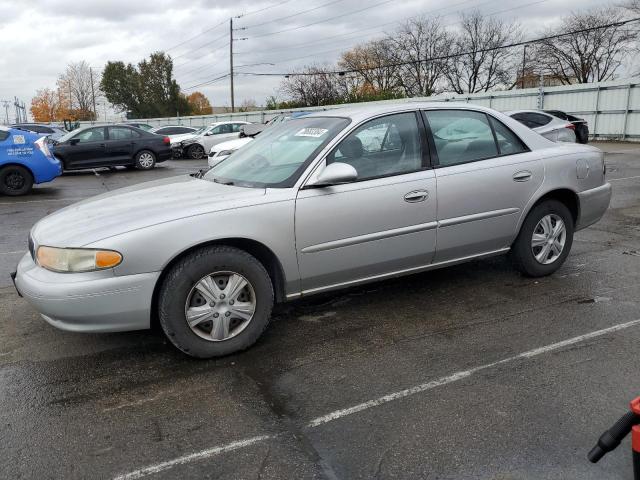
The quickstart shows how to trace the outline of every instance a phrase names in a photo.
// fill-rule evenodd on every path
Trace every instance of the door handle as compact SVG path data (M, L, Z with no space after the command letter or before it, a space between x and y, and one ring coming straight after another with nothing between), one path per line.
M104 143L100 143L99 146L103 148L107 145Z
M532 177L532 173L529 171L524 170L526 171L520 171L513 174L513 180L517 182L523 182L527 181Z
M428 195L429 195L427 190L417 190L407 193L404 197L405 202L413 203L425 201L428 197Z

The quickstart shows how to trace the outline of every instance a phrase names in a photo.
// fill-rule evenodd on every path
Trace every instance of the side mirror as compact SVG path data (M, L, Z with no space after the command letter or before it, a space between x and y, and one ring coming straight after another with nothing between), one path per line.
M354 182L357 178L357 172L354 167L346 163L336 162L328 165L324 168L315 181L307 184L308 187L323 187Z
M69 140L69 144L71 145L75 145L79 143L79 139L75 138L73 138Z

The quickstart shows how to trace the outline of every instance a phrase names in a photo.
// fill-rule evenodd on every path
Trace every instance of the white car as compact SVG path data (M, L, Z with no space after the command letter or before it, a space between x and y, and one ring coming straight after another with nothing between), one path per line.
M575 125L570 122L541 111L535 110L519 110L506 112L504 113L513 118L548 139L554 142L563 142L576 143Z
M220 143L212 147L211 148L208 157L208 164L210 168L216 165L216 164L225 159L235 151L253 140L253 137L244 137Z
M206 127L204 127L191 134L171 138L171 145L173 150L179 152L183 157L191 159L202 159L210 149L217 144L234 138L238 138L241 126L249 124L249 122L241 121L227 121L225 122L218 122Z

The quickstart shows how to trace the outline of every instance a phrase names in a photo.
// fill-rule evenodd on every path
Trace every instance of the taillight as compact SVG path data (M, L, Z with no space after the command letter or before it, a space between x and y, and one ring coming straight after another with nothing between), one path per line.
M575 125L571 123L570 123L565 126L565 128L566 128L570 129L575 130Z
M163 139L163 143L167 145L169 145L171 142L169 137L164 137Z
M51 155L50 151L47 144L46 137L40 137L39 139L34 142L34 144L45 156L50 157Z

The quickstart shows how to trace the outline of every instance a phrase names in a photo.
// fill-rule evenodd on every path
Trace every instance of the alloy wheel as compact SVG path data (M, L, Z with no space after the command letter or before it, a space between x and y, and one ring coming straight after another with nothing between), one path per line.
M148 152L143 152L139 157L138 161L140 166L144 168L148 168L152 167L154 162L154 158L152 154Z
M188 295L185 304L185 318L191 330L197 335L205 340L218 342L230 339L242 332L249 324L253 318L256 308L256 299L253 287L245 277L237 273L229 271L221 271L208 274L195 283Z

